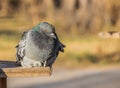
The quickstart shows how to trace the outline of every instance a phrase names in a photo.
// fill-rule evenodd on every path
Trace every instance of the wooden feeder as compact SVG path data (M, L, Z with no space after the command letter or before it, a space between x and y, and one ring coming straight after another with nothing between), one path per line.
M0 61L0 88L7 88L7 78L10 77L31 77L46 76L50 76L51 75L51 71L50 67L40 67L26 68L21 67L16 65L16 63L12 61Z

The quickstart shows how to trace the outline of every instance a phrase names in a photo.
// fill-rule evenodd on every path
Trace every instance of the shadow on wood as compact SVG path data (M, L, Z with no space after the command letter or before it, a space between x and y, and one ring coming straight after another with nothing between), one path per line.
M30 77L45 76L50 76L51 75L51 71L50 67L36 67L28 68L24 68L16 64L15 62L11 61L0 61L0 78L15 77Z
M7 79L5 78L0 78L0 88L7 88Z

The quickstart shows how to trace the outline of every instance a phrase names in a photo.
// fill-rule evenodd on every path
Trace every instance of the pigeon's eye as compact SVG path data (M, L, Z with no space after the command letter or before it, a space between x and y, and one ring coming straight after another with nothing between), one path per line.
M45 32L48 32L48 30L45 30Z

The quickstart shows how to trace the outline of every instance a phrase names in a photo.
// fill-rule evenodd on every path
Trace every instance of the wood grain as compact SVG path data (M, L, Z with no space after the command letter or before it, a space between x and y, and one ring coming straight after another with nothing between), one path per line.
M0 78L15 77L30 77L45 76L50 76L51 75L51 71L50 67L39 67L25 68L22 67L15 64L17 63L13 62L5 61L0 61Z

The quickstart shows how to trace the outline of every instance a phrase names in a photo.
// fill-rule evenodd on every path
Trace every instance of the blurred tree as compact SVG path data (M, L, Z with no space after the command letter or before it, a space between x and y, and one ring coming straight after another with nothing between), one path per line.
M9 15L16 16L17 13L18 18L22 20L27 20L31 22L32 22L33 25L35 25L41 21L43 20L47 20L52 22L56 24L62 28L57 28L61 31L60 29L65 29L64 32L68 31L71 33L76 34L79 32L83 33L87 31L88 32L97 32L101 30L106 26L111 26L111 25L115 27L119 26L120 22L120 0L100 0L102 1L94 0L0 0L0 16L5 16Z
M8 1L9 0L0 0L1 4L1 9L0 16L4 16L9 14L8 13L9 9L7 8L9 8Z

